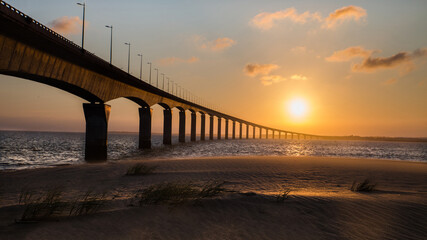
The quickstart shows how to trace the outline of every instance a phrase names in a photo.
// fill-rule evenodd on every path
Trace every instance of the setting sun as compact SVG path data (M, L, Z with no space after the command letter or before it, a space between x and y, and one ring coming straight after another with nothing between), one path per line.
M288 105L288 110L292 117L299 118L306 116L308 109L308 108L307 104L305 100L300 98L296 98L291 100Z

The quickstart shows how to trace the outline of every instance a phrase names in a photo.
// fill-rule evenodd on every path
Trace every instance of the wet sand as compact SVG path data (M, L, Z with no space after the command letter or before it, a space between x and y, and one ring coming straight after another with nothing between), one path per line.
M383 160L319 157L255 157L232 157L185 159L133 160L111 162L98 164L85 164L50 168L0 172L0 239L427 239L427 164L423 163ZM22 215L24 207L17 202L23 188L38 192L46 191L59 186L64 192L63 200L67 201L90 190L107 193L107 202L99 212L83 216L62 216L30 223L15 223ZM202 184L211 181L225 181L226 192L217 197L202 200L196 204L189 202L173 207L164 204L137 206L135 196L139 190L155 184L167 182ZM127 169L138 162L157 167L153 174L145 176L125 176ZM367 178L377 184L377 190L369 193L353 192L349 190L354 180L361 181ZM285 189L290 189L289 198L278 203L275 197Z

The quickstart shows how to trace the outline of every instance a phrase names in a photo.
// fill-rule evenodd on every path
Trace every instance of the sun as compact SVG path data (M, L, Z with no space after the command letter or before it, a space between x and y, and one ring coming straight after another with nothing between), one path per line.
M304 99L300 98L295 98L290 101L288 105L288 110L291 116L295 118L301 118L305 117L308 111L308 107L307 103Z

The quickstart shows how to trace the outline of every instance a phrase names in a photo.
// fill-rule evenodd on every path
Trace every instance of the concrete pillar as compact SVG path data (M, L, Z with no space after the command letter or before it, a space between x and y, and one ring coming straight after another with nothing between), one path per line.
M103 104L83 103L84 112L86 123L85 150L85 161L102 161L107 159L107 138L108 122L111 109L111 106Z
M223 120L219 117L218 116L218 120L217 135L217 139L221 139L221 120Z
M239 131L240 129L239 135L239 139L242 139L242 123L239 123Z
M233 120L232 127L232 139L235 139L236 134L235 133L235 126L236 122L234 121Z
M289 133L291 134L291 139L294 139L294 134L293 133Z
M205 122L206 124L205 114L203 113L201 113L201 127L200 136L200 140L203 141L205 140Z
M281 139L281 131L279 131L279 139Z
M212 140L213 140L214 120L214 116L212 115L210 115L210 130L209 134L210 132L209 139Z
M284 132L285 139L287 139L287 132Z
M179 142L185 143L185 123L186 117L185 110L180 110L179 115Z
M150 149L151 147L151 126L152 114L152 110L150 107L146 106L147 107L142 107L138 109L139 111L139 148L142 149Z
M259 139L262 139L262 128L259 128Z
M246 124L246 139L250 138L249 137L249 126L250 125Z
M297 134L298 140L300 139L300 134Z
M304 141L306 139L306 135L304 135Z
M253 130L253 139L255 139L255 126L252 126Z
M225 119L225 139L228 139L229 125L229 120L227 119Z
M275 139L275 130L272 130L273 136L272 134L272 139Z
M268 129L266 129L266 139L268 139Z
M196 112L191 112L191 141L196 141Z
M166 145L171 145L172 143L172 110L168 108L166 110L165 108L163 112L164 114L164 118L163 135L163 144Z

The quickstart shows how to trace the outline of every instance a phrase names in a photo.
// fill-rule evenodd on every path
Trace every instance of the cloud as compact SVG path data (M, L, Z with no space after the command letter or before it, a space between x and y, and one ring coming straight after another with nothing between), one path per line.
M303 12L305 13L298 14L295 8L287 8L287 9L275 12L263 12L256 15L251 21L252 24L256 27L265 30L271 29L275 23L276 21L284 19L289 19L294 22L299 23L304 23L308 21L306 20L312 19L319 20L320 22L321 18L318 13L310 13L309 11Z
M158 61L160 65L166 66L167 65L171 65L181 63L191 63L198 62L199 60L199 58L192 56L194 57L192 57L188 59L184 59L176 57L170 57L161 59Z
M324 18L317 12L310 13L309 11L299 14L295 8L288 8L284 10L273 12L262 12L253 17L250 23L254 26L260 29L264 30L268 30L272 28L277 21L285 19L289 19L293 22L303 24L310 20L313 21L323 22L322 28L331 29L347 20L351 20L358 21L367 15L366 10L360 7L351 5L338 9L331 13L330 13L328 17Z
M360 7L351 5L336 10L332 13L330 13L328 17L323 21L325 21L323 27L328 29L333 28L337 25L347 20L351 20L352 19L356 21L358 21L367 15L366 10Z
M302 75L296 74L292 75L290 78L293 80L307 80L307 77Z
M196 35L193 38L194 41L200 48L209 50L214 52L219 51L221 51L232 46L236 44L236 41L230 38L225 37L216 39L211 41L208 41L205 37Z
M294 54L303 54L307 52L307 48L304 46L299 46L292 48L290 51Z
M243 71L244 71L246 75L253 77L257 76L258 75L265 75L269 74L272 70L279 68L279 66L274 64L260 64L254 63L256 64L248 64L244 67Z
M279 75L267 75L260 78L262 84L266 86L272 85L274 83L278 83L284 81L288 80L287 79Z
M82 29L81 28L83 23L81 19L77 16L72 17L64 16L50 22L49 24L53 30L59 33L64 34L76 34L80 33Z
M332 62L339 62L348 61L353 58L360 57L366 58L370 56L371 55L373 51L371 50L365 50L363 47L359 46L355 46L344 49L345 50L336 51L330 56L324 59L327 61Z

